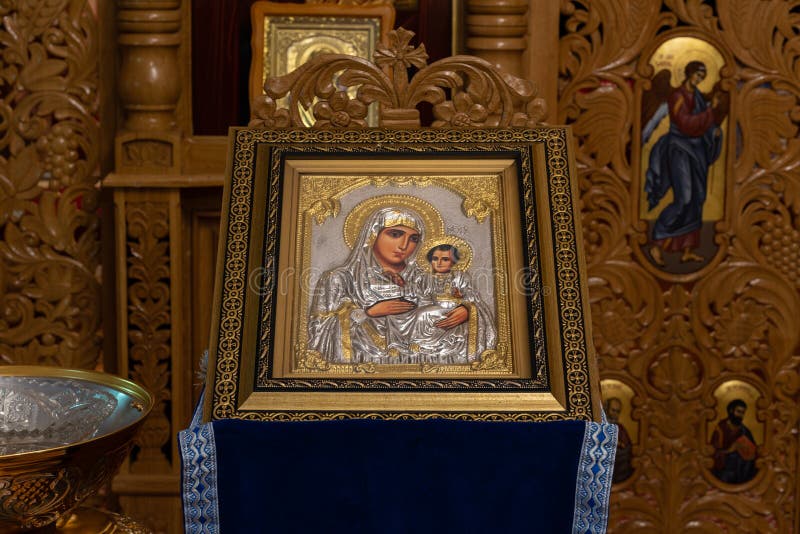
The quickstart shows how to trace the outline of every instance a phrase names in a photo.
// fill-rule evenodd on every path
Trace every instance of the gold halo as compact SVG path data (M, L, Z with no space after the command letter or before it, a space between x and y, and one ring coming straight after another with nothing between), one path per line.
M422 269L428 272L432 272L430 264L425 256L431 249L439 245L448 244L458 249L460 258L456 264L452 267L452 270L467 270L471 263L473 255L472 247L465 241L458 237L450 235L446 235L440 238L429 240L425 240L420 250L417 262ZM425 261L421 260L425 257Z
M724 57L712 44L695 37L685 36L679 36L668 40L661 44L651 57L649 62L659 71L659 62L670 62L671 86L677 88L685 79L684 70L689 61L696 60L702 61L706 67L706 77L698 86L701 92L708 93L712 90L714 85L719 79L720 71L725 65Z
M422 219L425 226L425 238L431 237L435 238L443 234L444 224L440 214L433 205L424 200L408 195L381 195L361 202L354 207L346 217L344 225L344 240L348 247L352 249L367 218L379 209L390 207L407 208L417 213Z

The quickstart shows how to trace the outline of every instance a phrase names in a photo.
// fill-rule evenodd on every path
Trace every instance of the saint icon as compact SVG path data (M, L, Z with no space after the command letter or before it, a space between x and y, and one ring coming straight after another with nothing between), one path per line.
M625 481L633 474L632 457L633 442L624 424L620 421L623 405L622 401L616 397L607 398L604 408L609 422L618 425L618 441L613 473L612 478L613 483L619 483Z
M728 418L719 421L712 435L711 442L714 449L712 474L723 482L734 484L744 483L752 479L757 472L755 465L757 454L757 446L752 433L743 421L748 405L741 399L736 398L728 403L727 408Z
M419 354L422 363L463 364L478 360L484 351L494 349L496 344L496 333L493 314L473 285L468 269L472 254L471 247L464 241L454 236L445 237L428 243L426 256L430 272L419 280L418 290L421 306L416 312L415 323L411 333L411 349Z
M662 267L666 265L664 253L679 253L681 263L693 262L702 263L707 260L696 251L700 248L704 204L706 200L709 169L718 159L722 150L723 136L720 124L727 111L723 109L720 93L716 88L710 97L702 93L698 87L708 75L706 64L695 60L687 63L684 69L684 79L676 89L670 86L670 71L662 70L653 81L654 89L647 95L650 101L668 93L667 97L649 118L642 133L643 145L647 143L658 125L665 117L669 116L669 130L656 141L649 155L645 181L645 188L649 212L657 208L668 191L672 190L672 201L660 211L652 227L649 253L653 262Z

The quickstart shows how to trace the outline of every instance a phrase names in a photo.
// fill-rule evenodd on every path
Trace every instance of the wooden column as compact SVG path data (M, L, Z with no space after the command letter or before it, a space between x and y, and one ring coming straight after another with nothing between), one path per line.
M181 0L117 0L118 56L117 95L122 114L115 139L115 173L104 179L104 186L113 190L115 217L117 356L119 373L146 387L156 396L156 406L145 424L134 453L122 468L113 485L125 512L159 533L181 532L180 481L180 461L175 438L176 433L187 426L191 415L191 357L186 354L183 315L184 239L181 190L169 182L182 173L182 146L191 126L185 119L189 91L186 56L189 28L188 9Z
M466 31L466 43L467 53L483 58L504 71L521 77L525 75L522 56L527 46L526 35L528 28L527 16L529 0L467 0Z
M529 0L527 46L523 55L524 69L523 77L537 84L539 97L543 99L547 105L548 112L542 119L554 124L556 115L555 111L558 100L559 37L559 2L551 0Z
M187 22L182 20L181 0L118 0L117 22L119 31L118 40L120 55L119 59L118 92L124 115L122 129L118 132L115 149L116 171L128 173L179 172L181 133L178 118L178 105L183 89L180 46L184 38L181 31Z

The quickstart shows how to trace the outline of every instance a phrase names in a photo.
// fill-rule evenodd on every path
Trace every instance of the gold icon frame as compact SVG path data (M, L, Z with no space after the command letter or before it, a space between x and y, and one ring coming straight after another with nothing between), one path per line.
M264 86L268 78L285 75L299 68L314 55L320 53L344 54L370 60L379 44L388 44L387 35L394 25L395 11L391 4L356 5L305 4L258 1L251 6L252 33L251 43L252 55L249 79L249 97L251 102L259 96L266 94ZM369 125L376 126L378 121L376 105L371 105L366 119ZM315 122L313 111L300 108L305 126L311 126ZM285 97L278 101L279 107L287 107L289 99ZM349 91L351 99L355 97L355 88Z
M569 127L545 127L533 129L417 130L282 130L232 129L223 205L204 417L208 420L235 418L263 420L444 418L537 421L571 419L600 420L599 382L592 343L574 167ZM304 318L308 310L308 266L324 254L310 249L310 227L347 216L341 208L347 194L357 191L368 202L385 203L387 187L396 197L434 187L460 200L462 215L490 228L492 247L477 249L493 268L491 279L498 331L497 351L488 351L469 365L436 365L342 364L321 359L303 346Z

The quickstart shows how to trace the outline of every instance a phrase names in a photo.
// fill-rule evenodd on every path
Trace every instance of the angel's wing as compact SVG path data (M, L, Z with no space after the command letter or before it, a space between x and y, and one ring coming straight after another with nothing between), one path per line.
M651 81L651 89L643 93L642 98L642 145L646 144L649 140L653 132L661 121L669 112L667 103L667 99L673 89L670 82L671 75L668 69L661 69Z
M643 93L642 100L642 124L647 124L653 117L663 102L664 104L673 90L670 81L671 76L670 71L666 69L661 69L651 81L651 88Z

